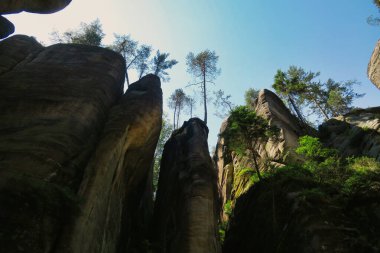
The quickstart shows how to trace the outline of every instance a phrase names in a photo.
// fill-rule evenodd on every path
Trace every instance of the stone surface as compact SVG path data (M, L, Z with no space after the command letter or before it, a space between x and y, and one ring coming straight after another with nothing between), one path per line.
M0 245L3 252L51 252L55 247L62 228L71 216L75 216L79 200L76 194L82 180L85 168L106 122L111 107L116 104L122 94L125 69L125 63L121 56L109 50L95 47L76 45L55 45L44 48L33 39L26 36L14 36L0 42L0 207Z
M82 184L79 191L79 197L84 200L81 205L81 214L66 230L65 236L60 245L60 252L126 252L137 245L130 245L135 241L140 239L142 244L142 238L136 238L140 228L148 222L144 214L152 203L152 176L151 178L153 156L160 132L162 123L162 93L159 78L153 75L148 75L130 86L118 104L112 108L106 125L95 152L88 163ZM137 252L146 252L142 248Z
M377 43L370 59L370 61L368 65L367 74L372 83L379 88L380 88L380 63L379 59L380 47L380 39Z
M294 153L293 149L297 146L299 136L308 132L312 132L310 128L303 127L296 117L292 115L278 96L269 90L264 89L260 91L258 97L252 104L253 110L260 116L268 120L269 124L276 126L280 129L280 134L277 140L270 139L268 142L261 142L256 146L260 159L260 169L265 171L264 161L269 160L274 167L284 166L285 161L299 162L299 157ZM249 188L249 184L248 175L244 175L239 173L242 169L249 168L254 168L252 159L246 156L239 155L229 149L228 144L221 135L228 126L228 119L222 123L214 157L214 161L218 170L218 175L219 187L221 190L222 201L223 205L229 200L239 197L243 193Z
M325 187L306 175L291 173L279 173L272 177L258 183L252 187L236 201L234 212L229 224L223 247L223 253L280 252L345 252L349 253L362 252L379 252L380 248L378 237L380 230L380 203L378 198L380 191L377 181L372 181L373 185L364 192L348 197L344 194L339 194L332 188Z
M34 13L47 14L56 12L66 7L72 0L2 0L0 3L0 14L6 14L17 13L23 11Z
M380 107L374 107L372 108L355 110L345 115L334 118L329 120L320 126L320 133L322 141L329 146L338 149L341 154L345 156L367 156L376 158L376 160L380 161Z
M7 19L4 17L0 15L0 39L6 38L7 37L14 32L15 28L13 24Z
M165 145L161 165L158 188L153 219L153 244L155 248L155 252L166 253L207 253L220 252L218 240L218 229L217 225L218 213L218 201L217 178L216 172L213 167L211 158L209 154L207 142L208 129L202 120L194 118L188 121L179 129L174 132L171 137Z

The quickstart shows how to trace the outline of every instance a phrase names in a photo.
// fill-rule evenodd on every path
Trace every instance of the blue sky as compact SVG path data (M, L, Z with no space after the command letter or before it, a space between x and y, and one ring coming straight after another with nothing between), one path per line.
M370 0L274 0L270 1L260 0L110 0L104 1L74 0L67 8L60 12L48 15L25 14L6 15L16 26L16 33L32 35L49 45L49 33L53 30L64 31L78 26L80 22L90 22L99 17L107 36L104 43L111 43L113 33L131 34L132 38L168 53L180 62L171 71L171 82L163 84L165 110L171 113L166 106L166 100L175 88L184 88L192 79L186 71L185 58L189 51L197 53L205 49L215 50L219 57L219 65L221 72L213 89L221 89L232 96L234 104L243 104L244 91L251 87L258 89L271 87L276 69L286 70L290 65L300 66L308 70L321 72L320 80L331 78L337 81L356 79L362 83L356 90L368 94L354 103L359 107L378 106L380 99L380 91L371 84L366 75L367 66L373 49L380 36L380 27L369 26L365 21L369 15L380 15ZM210 131L209 140L210 147L215 145L221 119L211 115L214 110L211 102L209 124ZM199 104L197 116L204 117ZM192 90L188 88L184 90L192 95ZM187 120L185 115L180 119Z

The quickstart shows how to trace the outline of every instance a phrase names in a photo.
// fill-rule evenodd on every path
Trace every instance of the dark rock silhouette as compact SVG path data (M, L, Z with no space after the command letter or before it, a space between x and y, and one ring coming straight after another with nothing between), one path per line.
M180 252L183 253L207 253L220 252L217 233L218 229L217 225L218 209L217 176L210 157L207 144L208 128L201 119L193 118L188 121L179 129L174 132L171 137L165 145L162 160L157 194L153 219L153 246L155 246L155 252L170 253Z
M152 160L161 127L162 109L162 93L158 76L148 75L133 85L122 96L125 71L125 62L121 56L109 50L92 46L59 44L44 48L32 38L25 36L14 36L0 42L0 204L0 252L114 252L132 248L143 240L152 212Z
M14 32L14 25L9 21L1 15L8 14L18 13L23 11L32 13L47 14L53 13L63 9L72 1L70 0L27 0L29 1L21 0L2 0L0 3L0 39L5 38Z

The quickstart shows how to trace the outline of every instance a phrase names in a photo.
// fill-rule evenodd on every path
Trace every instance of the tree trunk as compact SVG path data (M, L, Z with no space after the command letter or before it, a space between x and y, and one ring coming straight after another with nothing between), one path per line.
M176 110L177 106L175 105L174 111L173 126L174 131L176 128Z
M128 87L129 85L129 79L128 72L126 69L126 74L125 74Z
M206 90L206 74L204 71L203 76L203 88L204 110L204 121L207 126L207 107L206 103L207 99Z
M303 123L305 123L305 121L301 113L298 109L298 108L295 104L295 103L290 95L288 95L288 100L289 102L292 106L298 117L301 121Z
M179 125L180 109L180 104L177 112L177 129Z
M327 114L320 105L315 99L312 99L313 101L319 109L324 116L327 121L329 118Z
M253 153L253 158L255 166L256 172L260 181L262 180L261 173L260 175L259 167L257 161L256 155L257 154Z

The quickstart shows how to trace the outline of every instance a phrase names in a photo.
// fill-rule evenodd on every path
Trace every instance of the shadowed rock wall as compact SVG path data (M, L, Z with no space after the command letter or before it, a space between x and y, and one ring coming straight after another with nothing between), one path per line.
M150 75L131 85L126 93L122 95L125 72L125 61L121 56L109 50L92 46L59 44L45 48L30 37L18 35L0 42L0 243L0 252L119 252L138 248L146 235L152 212L152 160L161 127L162 109L162 93L158 77Z
M188 121L179 129L174 132L168 141L165 146L161 163L161 167L153 220L154 224L153 229L155 252L166 253L207 253L220 252L217 232L218 204L217 181L217 176L210 157L207 143L208 129L202 120L195 118Z

